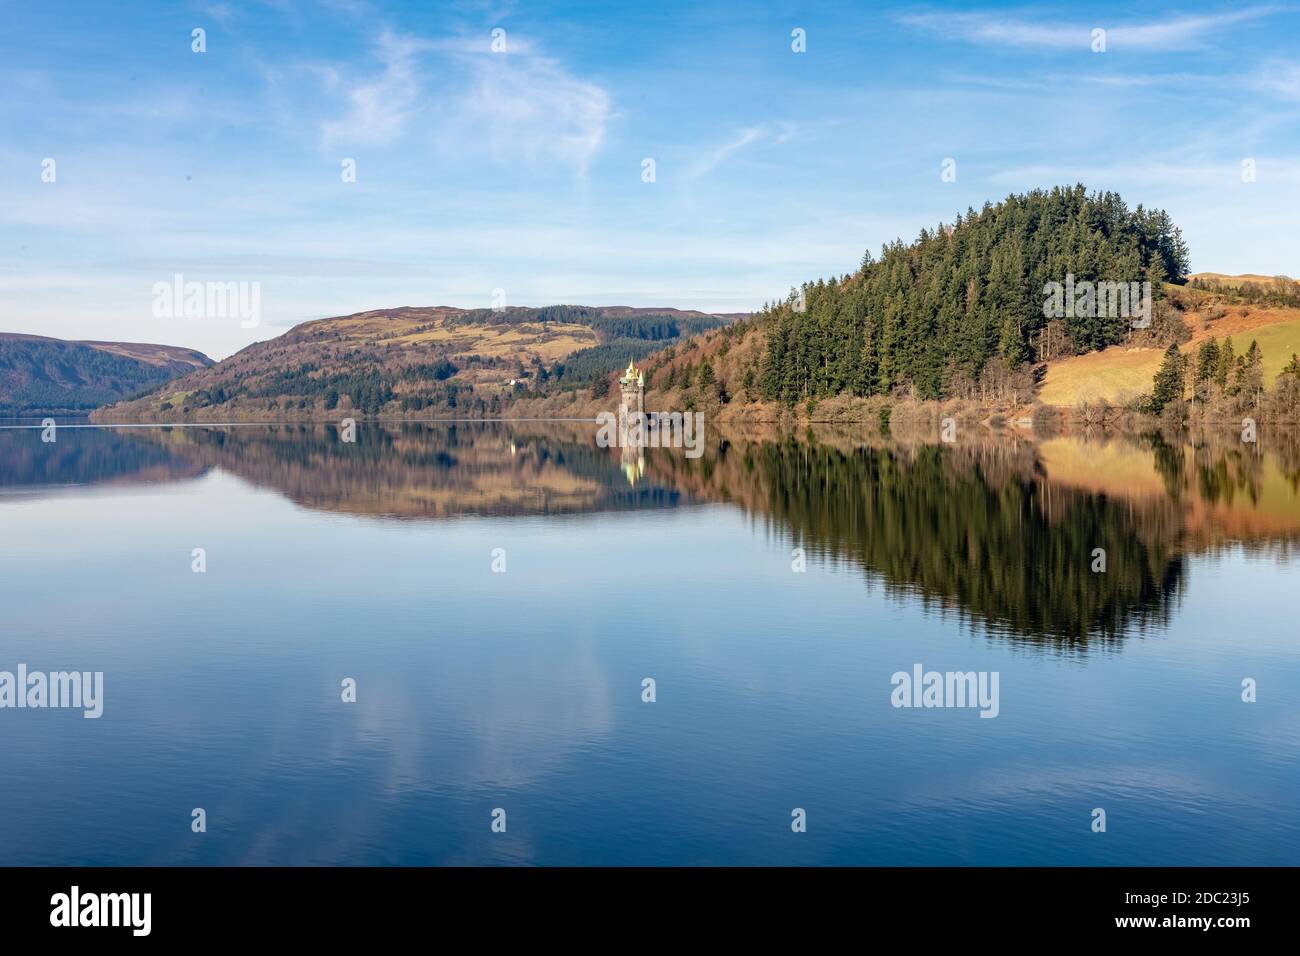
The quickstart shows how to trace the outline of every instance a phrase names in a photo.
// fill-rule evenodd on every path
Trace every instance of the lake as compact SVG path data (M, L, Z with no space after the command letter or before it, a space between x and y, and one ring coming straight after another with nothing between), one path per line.
M835 430L709 429L704 455L597 448L594 423L360 424L353 444L330 425L62 428L46 443L39 428L0 429L0 671L102 672L102 717L73 708L0 708L0 865L261 864L1294 864L1300 853L1300 554L1300 438L1266 432L1252 445L1228 435L1175 444L1162 437L1031 440L991 434L946 446ZM933 707L894 675L996 674L996 709L953 698L948 680Z

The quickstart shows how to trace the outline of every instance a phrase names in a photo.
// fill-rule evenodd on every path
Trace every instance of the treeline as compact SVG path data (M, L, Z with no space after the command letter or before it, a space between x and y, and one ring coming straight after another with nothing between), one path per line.
M709 315L692 316L667 313L609 313L603 308L571 305L557 305L537 308L514 307L501 310L482 309L472 310L453 320L453 324L496 324L515 325L527 323L553 323L582 325L594 329L603 344L618 339L661 341L693 335L726 324L725 320Z
M658 342L695 335L725 325L724 320L711 316L646 315L603 316L589 324L604 339L634 339Z
M544 394L593 386L631 362L638 362L668 344L726 325L728 321L709 315L678 315L669 313L609 314L600 307L558 305L536 308L511 308L499 311L474 310L456 319L455 323L474 324L481 323L494 324L553 323L585 325L596 333L599 344L578 350L549 366L519 371L514 389L516 393Z
M1079 185L1012 196L922 233L911 245L898 241L883 246L879 258L867 253L855 274L809 283L759 314L769 333L758 380L765 398L790 402L847 393L860 396L899 394L925 399L971 395L989 375L1004 383L1029 363L1051 356L1098 349L1127 340L1133 331L1133 317L1102 308L1067 310L1065 315L1045 316L1043 288L1051 282L1149 283L1157 301L1164 281L1181 282L1188 269L1188 252L1180 232L1163 210L1130 209L1115 192L1089 194ZM1157 322L1166 321L1168 309L1156 301Z
M1230 336L1222 344L1213 336L1201 343L1194 357L1182 355L1175 344L1169 347L1153 380L1152 393L1138 398L1134 405L1136 411L1182 420L1191 412L1205 419L1222 420L1246 416L1277 422L1300 422L1300 357L1293 353L1288 364L1282 368L1271 389L1265 388L1264 355L1255 339L1243 353L1237 354Z
M457 407L460 395L472 391L472 386L446 382L460 370L450 360L444 358L434 361L382 369L371 367L350 371L323 372L319 363L310 362L274 372L261 378L255 387L245 387L246 375L236 374L228 384L193 391L185 397L183 411L202 408L241 398L276 399L272 407L314 409L319 401L328 412L338 408L344 396L348 398L350 408L371 415L378 415L388 403L399 397L393 386L405 383L410 386L401 397L402 411L421 410L427 407ZM160 410L169 411L174 405L164 401Z
M571 322L588 325L597 333L600 344L578 350L532 376L536 391L543 392L589 387L606 378L610 373L625 368L629 361L638 362L661 349L667 344L727 325L727 320L708 315L688 316L655 313L604 315L600 309L574 306L555 306L542 309L518 310L541 314L548 320Z
M549 371L550 378L556 387L563 388L587 387L608 376L610 372L625 368L629 361L638 362L663 346L661 341L636 338L619 338L610 342L576 351L554 364Z
M557 305L536 308L526 307L512 307L500 309L479 309L471 310L451 320L448 324L505 324L510 325L539 322L544 323L553 322L567 324L589 325L603 314L599 308L574 305Z
M1216 294L1229 302L1279 308L1300 308L1300 282L1280 275L1270 281L1262 282L1241 281L1230 283L1215 279L1194 278L1188 284L1191 288Z

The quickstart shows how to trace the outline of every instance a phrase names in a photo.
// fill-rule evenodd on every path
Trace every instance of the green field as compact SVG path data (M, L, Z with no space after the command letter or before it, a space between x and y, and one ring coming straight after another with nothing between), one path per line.
M1038 397L1046 404L1072 407L1084 398L1103 398L1115 404L1151 390L1153 377L1160 364L1162 353L1161 349L1126 349L1119 346L1050 363ZM1212 333L1221 343L1227 335L1232 336L1235 353L1244 354L1252 339L1257 341L1263 353L1266 385L1271 385L1283 367L1289 363L1293 353L1300 354L1300 317L1287 321L1245 329L1225 329L1223 333ZM1202 332L1181 347L1184 354L1194 356L1199 344L1209 335Z
M1257 341L1263 352L1265 377L1266 384L1271 384L1280 372L1290 361L1293 354L1300 354L1300 319L1293 321L1267 326L1245 332L1233 337L1234 347L1239 354L1247 348L1252 338Z

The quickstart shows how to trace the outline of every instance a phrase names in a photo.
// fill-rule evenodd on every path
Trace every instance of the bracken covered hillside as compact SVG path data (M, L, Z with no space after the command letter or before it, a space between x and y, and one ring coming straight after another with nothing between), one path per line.
M0 413L15 415L83 413L104 404L153 388L182 374L213 365L211 359L196 350L162 345L111 342L71 341L26 334L0 333Z
M249 346L211 368L188 375L144 397L98 410L96 421L228 421L334 418L348 413L363 417L407 417L440 414L468 417L500 415L514 397L540 382L557 389L578 389L603 378L608 372L682 337L724 325L731 318L690 311L617 307L556 306L495 311L439 307L380 310L305 323L274 339Z

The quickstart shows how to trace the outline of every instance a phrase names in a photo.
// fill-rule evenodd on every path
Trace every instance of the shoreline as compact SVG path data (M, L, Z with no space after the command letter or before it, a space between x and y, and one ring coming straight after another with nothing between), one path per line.
M1199 433L1224 434L1241 432L1241 420L1190 420L1177 424L1130 416L1111 422L1082 422L1070 414L1070 410L1053 406L1036 406L1032 415L969 408L955 409L950 404L905 402L882 406L889 416L810 416L793 412L755 416L740 414L711 415L703 408L709 427L742 430L748 426L789 430L811 427L847 428L882 437L919 438L932 437L937 443L945 443L940 434L944 421L952 419L965 437L976 431L988 437L1015 437L1034 440L1089 435L1140 436L1156 433L1187 438ZM305 426L339 426L348 418L358 424L407 425L573 424L600 426L599 412L592 415L524 415L489 417L443 416L380 416L346 415L337 418L307 417L155 421L117 420L94 416L57 424L59 428L197 428ZM1259 429L1286 431L1300 427L1296 422L1258 421ZM41 429L40 419L29 423L0 420L0 429Z

